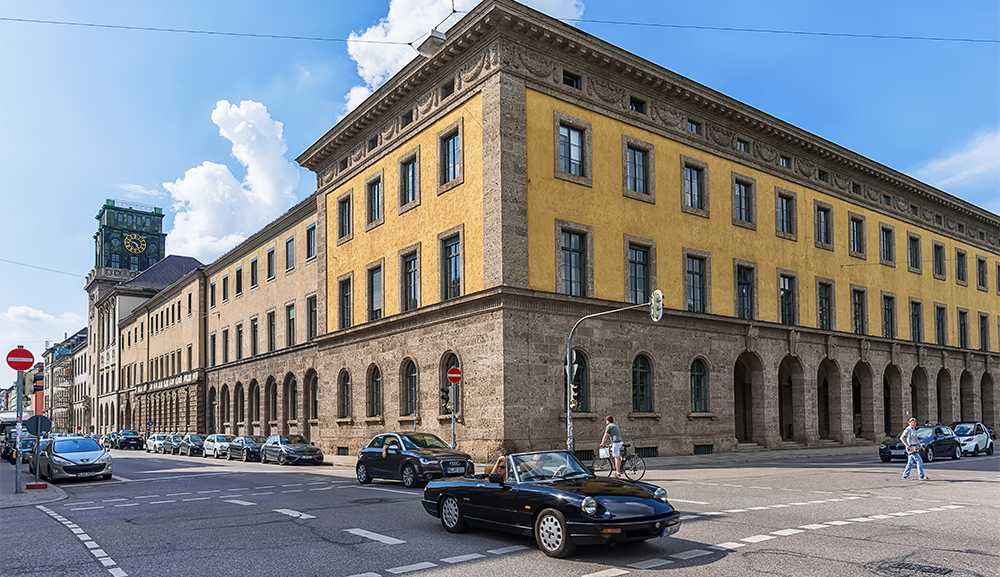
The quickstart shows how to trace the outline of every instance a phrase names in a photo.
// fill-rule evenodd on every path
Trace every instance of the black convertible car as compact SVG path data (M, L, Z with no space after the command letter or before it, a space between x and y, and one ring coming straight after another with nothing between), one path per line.
M454 533L462 532L471 524L535 537L538 546L547 556L564 557L571 555L577 545L640 541L674 534L680 529L680 514L669 504L665 490L649 484L614 478L599 478L566 450L512 454L506 458L506 473L481 475L431 481L425 489L422 503L427 513L440 518L445 529Z
M922 448L920 453L924 462L931 462L936 458L950 457L954 459L960 459L962 455L961 441L950 428L942 425L917 428L917 435ZM879 448L879 455L882 462L889 462L893 459L908 459L904 444L899 439L902 431L894 438L885 439Z

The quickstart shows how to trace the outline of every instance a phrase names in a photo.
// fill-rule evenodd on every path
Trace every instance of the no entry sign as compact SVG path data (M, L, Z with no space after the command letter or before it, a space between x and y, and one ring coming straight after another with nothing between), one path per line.
M29 370L34 365L34 358L31 352L22 348L18 348L9 352L7 356L7 364L13 369L19 371Z
M447 378L451 384L458 384L462 378L462 374L461 370L457 367L451 367L447 372Z

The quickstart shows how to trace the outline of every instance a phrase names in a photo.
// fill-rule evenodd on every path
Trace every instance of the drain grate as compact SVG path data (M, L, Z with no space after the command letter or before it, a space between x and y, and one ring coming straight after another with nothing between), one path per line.
M890 568L905 569L940 575L945 575L953 571L951 570L953 569L908 563L897 563L889 566Z

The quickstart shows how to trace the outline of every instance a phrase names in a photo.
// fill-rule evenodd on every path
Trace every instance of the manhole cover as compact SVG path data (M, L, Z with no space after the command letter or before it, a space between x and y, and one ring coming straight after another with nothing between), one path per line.
M908 563L897 563L889 566L892 568L912 570L933 574L944 575L952 572L953 569Z

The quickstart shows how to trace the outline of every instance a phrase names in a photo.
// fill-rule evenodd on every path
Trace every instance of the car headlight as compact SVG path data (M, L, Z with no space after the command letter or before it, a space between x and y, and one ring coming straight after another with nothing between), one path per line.
M55 455L53 455L51 459L53 463L63 466L68 465L74 464L68 460Z
M592 497L587 496L583 501L581 505L581 509L583 513L589 516L595 516L598 509L598 505L596 500Z
M111 461L112 459L111 455L107 453L105 453L100 457L98 458L96 462L101 463L106 463Z
M882 449L888 448L887 447L887 445L883 443L884 444L880 444L879 448Z
M429 465L437 463L437 460L432 458L420 458L419 460L422 465Z
M667 504L667 493L665 489L661 488L657 488L653 495L655 499L660 501Z

